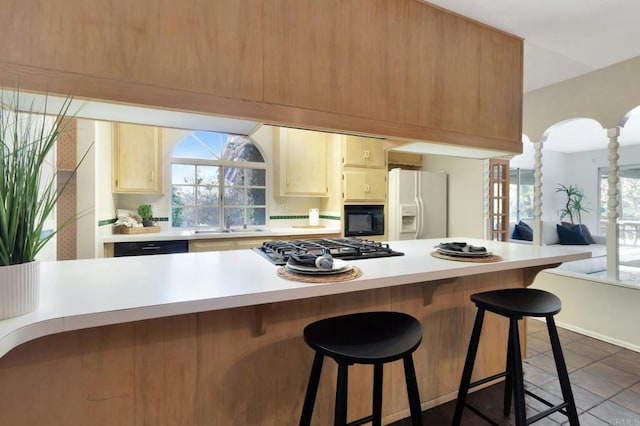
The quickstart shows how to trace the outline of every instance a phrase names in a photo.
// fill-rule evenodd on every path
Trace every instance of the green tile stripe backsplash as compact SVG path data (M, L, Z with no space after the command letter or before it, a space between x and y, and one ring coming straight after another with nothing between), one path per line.
M307 219L310 217L307 215L275 215L268 218L271 220L284 220L303 219ZM114 219L110 219L102 220L98 221L98 226L102 226L111 225L115 223L117 219L113 218ZM340 221L341 219L339 216L321 215L319 217L322 219L331 220L335 220ZM166 217L158 217L153 220L159 222L168 222L170 218Z
M307 219L310 217L307 215L275 215L273 216L269 216L270 221L271 220L284 220L303 219ZM322 214L318 216L322 219L333 220L340 220L342 219L338 216L322 215Z

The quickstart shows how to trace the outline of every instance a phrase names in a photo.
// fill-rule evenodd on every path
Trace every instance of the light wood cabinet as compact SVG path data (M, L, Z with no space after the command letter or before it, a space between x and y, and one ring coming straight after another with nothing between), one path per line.
M417 153L394 151L388 151L388 166L401 166L422 167L422 154Z
M383 145L383 141L379 139L355 136L345 136L343 143L342 161L344 166L350 166L376 168L386 168L386 162L385 151Z
M384 1L250 0L225 0L170 2L139 1L134 7L123 1L109 2L109 19L98 18L101 2L80 0L59 1L55 8L33 8L29 1L5 0L3 4L20 22L0 27L0 38L15 42L0 44L0 81L20 81L23 90L73 93L80 98L103 99L119 103L156 106L160 108L245 118L260 122L398 137L521 153L522 147L522 80L523 40L418 0ZM77 29L90 26L96 30L77 38ZM151 19L145 11L152 6L155 13ZM31 29L52 29L44 33Z
M386 202L387 186L387 169L346 168L343 171L343 202Z
M221 251L234 250L236 247L236 243L234 240L222 239L212 239L210 240L193 240L189 241L189 252L198 252Z
M260 246L265 241L269 238L256 239L252 238L240 238L238 239L207 239L193 240L189 241L189 252L198 252L221 251L244 249L249 249Z
M112 193L144 194L163 194L163 164L162 160L163 152L161 132L157 127L120 123L113 124Z
M274 144L279 159L277 177L280 196L328 197L329 193L327 166L328 150L327 133L296 129L274 127Z
M252 249L252 248L261 246L264 241L269 240L267 239L238 239L240 240L236 240L236 249Z

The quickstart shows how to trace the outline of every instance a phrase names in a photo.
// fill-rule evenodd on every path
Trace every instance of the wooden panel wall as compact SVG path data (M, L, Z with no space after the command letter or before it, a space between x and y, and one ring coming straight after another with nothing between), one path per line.
M6 85L18 80L24 89L65 93L77 88L79 96L254 119L268 123L408 139L417 139L521 152L522 40L416 0L365 0L354 2L331 0L188 0L180 2L147 0L72 0L56 3L33 0L5 0L0 7L0 38L12 42L0 44L0 81Z
M425 7L416 1L398 1L372 0L361 2L299 0L299 1L278 0L269 2L270 7L265 9L265 32L272 35L265 42L265 78L270 84L265 86L265 101L325 111L333 111L346 115L372 118L397 122L418 123L418 99L416 90L420 76L419 63L420 39L418 29L420 25L420 12ZM310 23L308 17L315 17Z
M61 426L74 425L263 425L284 426L297 424L314 353L302 340L302 330L309 322L334 315L369 310L396 310L414 315L423 325L423 340L414 357L423 407L430 407L455 398L476 311L469 299L471 293L499 288L519 287L529 283L528 274L518 270L458 278L448 282L419 284L243 308L184 315L75 331L44 337L19 346L0 359L0 424ZM474 375L478 378L500 372L505 364L508 321L487 313ZM409 416L402 362L397 362L385 367L383 413L388 422ZM371 402L372 366L350 367L349 418L354 419L368 414ZM331 425L335 394L336 367L334 361L326 360L313 419L313 425Z

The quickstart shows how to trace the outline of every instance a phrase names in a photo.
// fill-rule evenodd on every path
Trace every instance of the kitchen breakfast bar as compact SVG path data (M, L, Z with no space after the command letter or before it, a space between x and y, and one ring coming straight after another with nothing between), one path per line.
M0 425L294 425L298 422L314 352L302 340L302 328L318 319L346 313L379 310L395 310L413 315L423 324L423 343L413 355L423 409L455 399L475 314L469 295L481 291L530 285L538 271L569 261L590 257L589 253L562 246L535 246L470 239L453 238L438 240L393 241L390 245L405 256L349 261L363 273L350 281L313 283L294 281L277 276L278 267L251 250L46 262L41 264L41 302L38 311L0 322ZM488 313L474 373L480 378L504 370L508 323ZM395 363L384 371L383 415L386 423L409 416L402 363ZM349 371L349 419L360 417L370 412L372 376L369 366L356 366ZM431 256L434 246L443 241L463 241L486 248L502 260L485 263L446 260ZM333 362L325 362L312 424L325 425L332 423L336 368Z

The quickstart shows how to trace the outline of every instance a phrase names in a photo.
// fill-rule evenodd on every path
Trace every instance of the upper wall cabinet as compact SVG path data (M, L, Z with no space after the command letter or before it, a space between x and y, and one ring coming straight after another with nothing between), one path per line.
M162 160L163 150L160 128L149 126L119 123L113 125L113 171L112 192L117 193L140 194L163 194L163 189L163 164Z
M347 135L343 141L342 160L343 166L350 166L374 168L386 168L386 158L382 140L378 139L364 137L352 136Z
M325 120L346 116L352 117L348 124L353 132L370 125L367 133L382 135L396 135L411 139L442 142L471 146L520 151L522 110L522 40L479 23L414 0L385 1L359 2L334 2L330 8L318 0L270 1L265 9L266 18L265 57L265 102L328 112ZM326 127L334 123L314 123Z
M385 203L387 191L387 170L381 169L346 168L343 172L343 199L344 203L355 203L370 202Z
M56 7L32 7L32 1L3 0L4 9L11 11L12 25L0 25L0 39L13 41L0 44L0 81L20 81L22 89L64 94L72 92L81 97L248 119L291 127L325 129L340 133L357 133L436 142L515 153L521 153L523 40L418 0L321 1L315 0L185 0L178 2L110 1L106 15L99 0L70 0L56 3ZM79 37L78 28L93 28Z
M328 150L327 133L296 129L274 127L274 146L279 159L277 175L279 186L279 196L327 197L329 193L327 166Z

